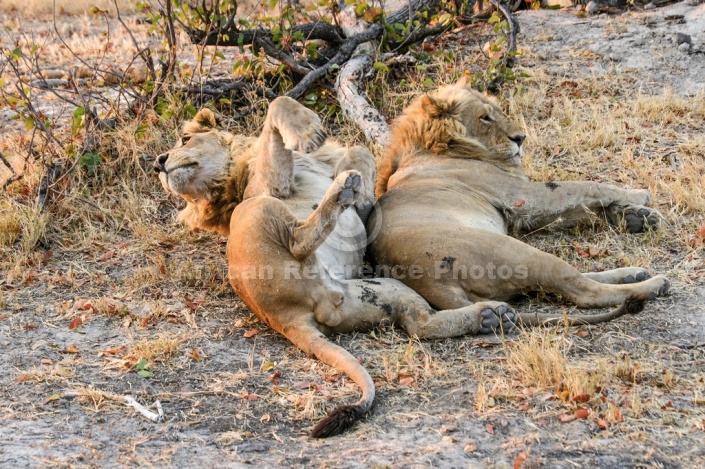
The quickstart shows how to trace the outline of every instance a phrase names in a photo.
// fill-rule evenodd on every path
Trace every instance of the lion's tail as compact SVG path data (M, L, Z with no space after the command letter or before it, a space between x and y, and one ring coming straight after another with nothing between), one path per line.
M332 411L312 429L312 438L327 438L341 433L353 426L355 422L364 416L371 408L375 395L375 386L369 374L353 355L341 347L336 345L326 338L318 329L311 325L285 328L284 335L306 353L313 355L324 363L347 375L361 388L362 396L356 403L339 407Z
M609 321L627 314L636 314L642 311L648 295L630 295L622 305L612 311L606 313L590 315L568 315L529 313L518 313L518 323L525 326L566 325L570 326L588 324L595 324Z

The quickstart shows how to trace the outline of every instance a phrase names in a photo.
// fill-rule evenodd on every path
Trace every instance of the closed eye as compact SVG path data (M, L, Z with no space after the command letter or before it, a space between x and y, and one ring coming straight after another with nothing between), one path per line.
M494 120L488 115L484 115L480 117L480 119L481 121L487 124L489 124Z

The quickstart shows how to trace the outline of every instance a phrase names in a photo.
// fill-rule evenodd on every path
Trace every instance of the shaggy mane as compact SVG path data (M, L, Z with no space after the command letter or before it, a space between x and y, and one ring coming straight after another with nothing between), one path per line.
M485 102L485 98L478 92L455 86L450 86L415 99L395 121L392 128L392 142L381 163L375 192L377 197L386 192L388 180L400 167L431 157L442 155L451 158L474 159L480 160L490 158L493 153L479 141L466 135L466 128L461 119L461 112L470 102L479 101Z

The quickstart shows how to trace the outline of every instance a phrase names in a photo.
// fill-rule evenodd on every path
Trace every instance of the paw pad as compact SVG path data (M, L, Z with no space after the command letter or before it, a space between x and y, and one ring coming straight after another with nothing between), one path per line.
M505 333L511 330L515 327L516 319L515 313L506 305L501 305L495 308L487 308L481 311L482 324L479 332L483 334L496 333Z

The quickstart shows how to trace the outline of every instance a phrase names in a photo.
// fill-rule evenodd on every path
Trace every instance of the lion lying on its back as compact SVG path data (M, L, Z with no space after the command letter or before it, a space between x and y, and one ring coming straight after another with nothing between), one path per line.
M581 307L602 307L623 303L632 297L653 298L668 291L669 281L662 275L651 278L642 268L624 268L603 272L582 274L558 258L535 249L507 235L508 231L535 229L548 225L568 227L587 219L592 212L604 216L611 222L623 225L632 233L659 224L660 215L648 206L651 200L648 191L623 189L612 185L589 182L529 182L520 165L524 133L504 116L496 104L461 83L443 87L414 101L395 122L392 143L382 163L376 189L379 202L367 223L368 229L378 229L380 233L372 240L370 251L376 263L384 267L399 266L421 268L425 276L404 276L401 280L420 294L436 309L462 308L486 300L505 301L521 293L541 289L560 294ZM511 327L511 321L503 320L504 327Z

